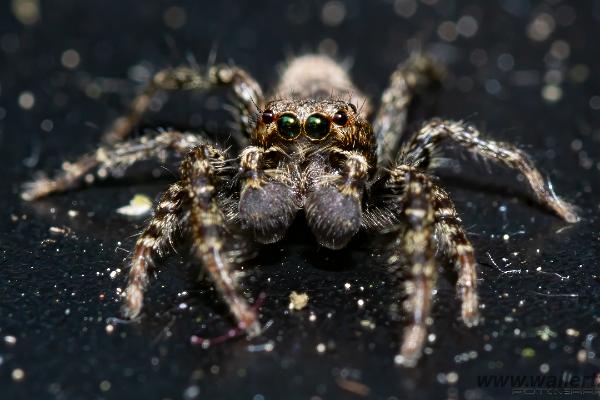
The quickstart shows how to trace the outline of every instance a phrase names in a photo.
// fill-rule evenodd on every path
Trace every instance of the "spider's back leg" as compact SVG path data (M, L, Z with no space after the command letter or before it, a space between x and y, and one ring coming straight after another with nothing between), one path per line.
M103 135L103 142L114 143L125 139L140 121L148 109L154 96L160 91L205 90L226 86L232 88L239 113L239 121L242 133L249 137L252 129L252 118L264 104L263 92L260 86L249 73L240 68L226 65L216 65L209 68L207 73L185 66L161 70L155 74L147 85L137 97L132 101L129 113L115 120L111 127Z
M550 183L546 182L527 154L510 144L489 140L481 137L481 133L475 128L460 121L436 120L428 121L403 147L400 156L401 161L421 169L426 169L430 167L433 156L440 143L446 140L451 140L475 154L487 159L515 170L522 173L536 197L538 202L552 210L565 221L572 223L577 222L579 219L573 206L556 195Z
M441 81L445 73L442 67L431 58L421 54L417 54L410 57L405 63L401 64L391 76L388 88L383 92L379 109L373 122L373 129L377 142L377 155L380 163L386 163L391 161L396 152L402 136L406 128L408 108L415 95L423 89Z
M24 185L21 197L28 201L38 199L54 193L66 191L77 187L83 184L90 184L96 181L108 178L120 178L126 173L127 169L141 161L153 160L163 163L173 156L183 157L191 147L204 143L207 139L197 134L166 131L152 137L143 137L125 142L112 145L101 146L94 152L83 156L73 163L64 162L61 171L51 178L42 176Z

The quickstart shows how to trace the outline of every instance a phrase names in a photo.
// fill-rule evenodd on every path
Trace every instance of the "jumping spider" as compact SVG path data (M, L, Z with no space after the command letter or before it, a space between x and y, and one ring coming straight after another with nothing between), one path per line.
M93 182L95 178L117 177L138 161L153 159L163 162L173 154L181 156L180 178L164 192L149 223L137 240L132 256L128 284L124 294L123 314L129 318L138 317L154 257L168 254L176 232L192 238L194 256L201 262L241 329L251 336L261 333L257 313L241 293L236 276L235 244L244 237L260 243L272 243L281 239L299 211L303 210L307 223L320 245L332 249L342 249L360 229L373 233L396 232L395 250L389 261L397 263L407 271L405 308L409 318L396 362L413 367L422 353L431 311L438 262L436 247L450 259L458 274L457 291L462 303L461 316L467 327L479 322L476 263L474 253L451 199L430 172L442 143L452 142L483 158L516 170L523 175L538 201L566 221L575 222L578 218L572 206L558 198L526 154L512 145L485 139L477 129L460 121L436 119L428 121L417 131L401 142L406 125L408 107L415 94L440 78L442 69L426 55L413 56L393 73L372 121L370 102L352 83L346 70L326 56L306 55L292 60L286 67L272 96L265 97L259 84L244 70L232 65L213 65L203 72L193 68L181 67L158 72L139 96L133 101L130 114L117 120L104 136L104 145L73 163L65 163L55 178L40 178L27 184L22 194L23 199L31 200ZM203 134L163 130L151 136L123 141L140 121L157 91L207 90L223 86L231 88L235 98L235 113L240 129L237 139L245 147L235 159Z

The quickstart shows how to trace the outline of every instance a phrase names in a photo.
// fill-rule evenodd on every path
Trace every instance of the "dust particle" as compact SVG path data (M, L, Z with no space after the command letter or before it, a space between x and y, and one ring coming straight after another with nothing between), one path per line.
M301 310L307 306L309 300L309 296L305 293L297 293L296 291L292 291L289 296L290 301L289 305L289 309L292 310Z
M147 215L150 211L152 206L152 202L149 197L143 194L136 194L130 201L128 205L123 206L117 209L117 213L122 215L138 217Z

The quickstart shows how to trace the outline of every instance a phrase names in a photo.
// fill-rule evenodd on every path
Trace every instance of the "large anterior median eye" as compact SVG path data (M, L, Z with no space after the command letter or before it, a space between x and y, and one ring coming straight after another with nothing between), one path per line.
M306 119L305 126L305 131L307 136L311 139L316 140L320 140L324 138L329 132L329 120L324 116L320 114L312 114Z
M288 113L281 115L278 119L277 123L278 131L279 135L288 140L291 140L297 137L300 133L300 123L298 119L295 115Z

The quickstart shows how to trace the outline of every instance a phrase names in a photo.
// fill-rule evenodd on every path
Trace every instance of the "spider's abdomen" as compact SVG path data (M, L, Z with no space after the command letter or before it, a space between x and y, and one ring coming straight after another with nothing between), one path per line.
M343 99L361 106L362 115L368 115L370 111L370 105L368 100L352 82L346 69L327 56L310 54L292 59L285 68L276 89L274 98L286 98L291 97L302 99Z

